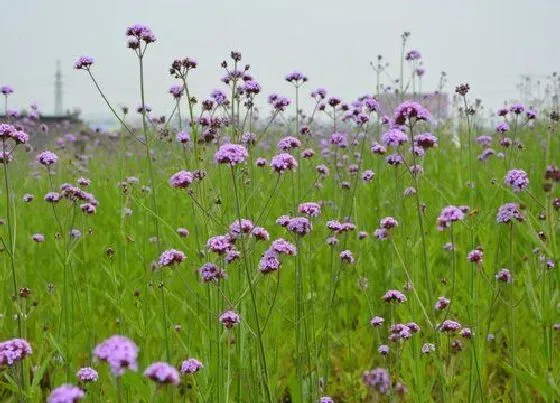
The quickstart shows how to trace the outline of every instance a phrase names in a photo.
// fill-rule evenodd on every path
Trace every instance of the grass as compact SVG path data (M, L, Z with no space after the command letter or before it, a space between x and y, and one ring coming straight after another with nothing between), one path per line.
M259 155L270 159L285 128L273 126L262 143L249 149L252 163L231 168L214 163L215 145L199 145L196 158L190 147L185 150L171 138L151 126L153 184L143 148L123 129L118 137L90 134L84 159L76 144L56 151L61 160L47 172L19 148L8 166L10 213L3 188L0 209L12 221L1 228L4 243L2 276L3 298L0 332L2 340L18 337L18 322L13 316L21 310L22 337L32 344L34 353L19 364L0 372L1 401L41 401L60 383L76 383L75 374L80 367L91 366L99 370L99 381L86 386L90 401L314 401L327 394L337 401L369 401L375 398L411 401L557 401L560 394L556 347L559 339L551 327L558 319L558 269L547 270L541 257L558 259L558 214L551 201L559 196L557 185L548 193L543 190L545 167L558 159L559 142L554 121L552 130L544 123L518 129L517 136L526 147L506 149L506 158L492 157L483 163L475 159L482 149L471 140L482 131L461 129L459 147L447 126L432 128L440 143L423 158L424 173L416 181L403 165L395 169L384 162L384 157L369 152L369 145L378 134L372 124L364 140L356 136L357 144L337 151L338 169L331 158L321 156L317 136L304 141L317 152L311 159L300 158L298 170L278 176L269 167L255 168L254 161ZM270 231L271 240L283 237L298 245L298 257L283 257L280 270L265 276L257 270L260 256L271 243L244 237L238 246L243 258L231 264L205 247L208 237L226 233L230 224L243 217ZM116 381L105 364L93 361L92 348L113 334L124 334L140 346L139 373L128 372ZM170 364L177 367L185 358L196 357L206 366L197 374L184 376L179 387L158 387L141 375L150 362L166 360L168 347ZM95 215L86 215L66 199L53 206L41 199L44 194L83 175L93 180L88 189L100 203ZM294 206L303 201L322 202L322 212L308 235L296 239L274 221L283 214L295 215ZM381 397L361 383L362 372L378 367L387 369L395 386L387 397ZM435 221L443 206L470 204L466 219L439 233ZM530 175L528 191L516 194L502 184L508 161ZM206 171L206 177L185 190L172 189L167 180L174 172L183 169ZM495 223L498 207L505 202L519 203L527 220L509 225ZM339 244L331 248L325 241L331 234L325 225L328 220L350 217L358 230L338 235ZM403 343L387 343L389 324L415 322L422 330ZM210 260L226 269L229 277L218 285L201 283L197 269ZM177 267L153 270L153 262L169 247L183 251L188 259ZM453 319L473 330L472 340L440 333L436 326L445 319ZM388 240L380 241L371 236L382 217L393 216L400 222ZM14 296L9 240L13 233L17 287L29 287L30 297ZM228 330L218 323L219 314L231 308L241 315L241 325ZM381 298L389 288L404 291L409 301L398 306L386 304ZM370 184L348 174L349 163L377 173ZM467 253L479 245L484 249L484 261L479 267L467 261ZM510 269L514 279L511 285L496 282L495 275L502 266ZM439 313L433 309L437 296L452 298L451 306ZM354 264L340 263L339 252L346 249L354 252ZM322 162L330 167L330 175L320 178L314 167ZM385 318L385 325L376 329L368 323L375 314ZM418 199L402 195L408 186L417 187ZM423 343L435 343L436 351L430 354L421 353ZM35 243L30 238L36 232L45 233L45 243ZM376 352L379 344L390 344L387 357ZM72 228L81 230L82 238L73 239L67 235ZM175 230L187 227L191 236L182 239ZM36 195L32 203L21 201L25 192ZM139 184L125 184L128 176L138 176ZM400 397L397 382L406 385L407 393ZM443 250L445 242L454 242L454 252ZM370 237L358 240L357 231L367 231ZM340 182L349 181L350 190L341 190ZM502 151L495 137L493 148ZM160 235L155 241L155 221ZM353 153L363 154L360 162Z

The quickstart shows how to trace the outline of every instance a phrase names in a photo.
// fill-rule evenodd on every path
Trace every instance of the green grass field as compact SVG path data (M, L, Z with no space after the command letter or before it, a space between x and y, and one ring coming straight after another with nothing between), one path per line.
M312 136L300 136L302 147L292 150L299 167L279 175L268 166L256 167L257 157L271 158L279 152L275 145L284 135L295 135L304 118L254 131L259 144L249 147L246 162L232 167L214 162L217 144L182 145L175 140L175 129L147 123L148 147L138 142L123 128L114 136L91 133L61 150L54 147L56 127L51 128L51 148L60 159L48 169L33 161L42 148L26 154L20 145L3 171L0 210L3 217L1 340L24 337L33 347L32 355L0 369L0 401L44 401L53 388L69 382L87 389L85 401L138 402L188 401L211 402L315 402L327 395L337 402L386 401L442 402L559 401L558 333L552 326L560 320L558 305L559 268L546 268L558 260L558 183L545 178L546 167L559 161L558 123L541 114L534 127L512 127L506 135L524 144L503 149L492 129L471 128L466 119L436 126L418 121L414 133L433 132L439 143L422 158L409 154L410 141L399 148L409 166L414 161L423 165L423 174L414 177L405 165L394 167L369 149L388 128L371 122L361 127L339 123L338 130L347 133L350 145L344 149L320 142L334 131L315 122ZM124 335L139 345L138 369L114 377L107 363L95 360L94 347L114 334ZM231 263L207 247L208 238L228 233L230 225L243 217L271 233L268 242L244 234L235 242L241 258ZM55 204L44 201L42 196L66 183L76 185L80 175L92 180L87 189L99 201L95 215L81 212L80 203L65 199ZM179 385L160 385L142 375L150 363L164 361L178 369L185 359L198 358L205 366L195 374L182 374ZM322 208L308 235L297 235L275 222L281 215L302 216L296 209L301 202L318 202ZM280 237L297 246L297 256L280 256L281 268L265 275L259 271L260 256ZM465 218L438 232L435 221L447 205L469 205ZM391 386L385 393L364 383L362 374L376 367L388 370ZM504 225L495 222L499 206L509 202L518 203L525 220ZM415 322L421 330L406 340L388 342L391 324ZM173 189L168 178L182 169L207 173L184 189ZM525 170L530 182L524 192L513 192L503 178L513 168ZM227 271L227 279L203 284L198 269L210 261ZM172 267L156 267L164 249L182 250L187 259ZM483 151L475 137L491 133L496 154L482 162L476 158ZM373 235L383 217L394 217L400 223L384 241ZM239 122L219 129L218 142L227 136L235 143L248 128ZM472 330L472 336L441 332L438 324L451 319ZM93 367L100 373L97 382L79 383L75 373L82 367ZM350 221L356 225L353 231L333 233L325 226L328 220ZM228 309L240 314L240 324L231 328L224 327L217 318ZM390 289L403 291L408 300L401 304L388 304L381 298ZM480 265L467 260L468 253L479 246L485 255ZM514 278L511 284L498 281L495 274L507 267ZM440 295L452 300L443 311L433 308ZM354 262L348 264L339 258L343 249L352 251ZM360 179L366 169L376 172L371 183ZM329 175L319 175L314 168L321 163L329 167ZM299 156L304 147L315 149L311 159ZM386 319L378 328L369 323L374 315ZM424 343L433 343L436 351L422 353ZM44 233L45 242L33 242L33 233ZM312 89L302 85L298 96L306 96ZM176 229L187 228L190 236L181 238ZM389 345L388 355L378 353L379 345ZM203 130L196 124L191 133L193 139ZM32 202L22 201L26 192L35 195ZM405 189L413 185L417 193L405 196ZM332 247L326 241L333 235L339 242ZM187 101L181 101L182 114L188 114ZM81 238L69 236L72 229L80 230ZM296 115L292 104L284 114ZM140 180L135 184L126 181L133 175ZM443 248L452 241L454 251ZM459 129L453 137L451 123ZM360 230L369 236L360 240Z

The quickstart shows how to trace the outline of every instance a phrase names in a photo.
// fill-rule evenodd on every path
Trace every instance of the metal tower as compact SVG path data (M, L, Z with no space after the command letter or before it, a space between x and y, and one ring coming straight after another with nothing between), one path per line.
M61 68L61 64L60 60L57 60L57 66L55 76L55 89L54 112L54 116L63 116L63 104L62 106L63 90L62 77Z

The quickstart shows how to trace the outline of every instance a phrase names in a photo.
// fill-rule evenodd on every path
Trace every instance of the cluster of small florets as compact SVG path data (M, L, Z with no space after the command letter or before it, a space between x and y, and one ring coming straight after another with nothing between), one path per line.
M220 236L215 236L208 239L207 244L208 249L212 252L218 253L220 255L226 254L229 251L234 248L233 242L234 240L228 235L218 235Z
M510 271L506 268L503 268L499 270L499 271L496 275L496 279L499 281L504 283L509 284L513 282L513 277Z
M230 224L229 229L229 234L231 238L235 240L239 238L241 234L250 234L254 227L254 224L250 220L241 218L243 219L236 220Z
M236 144L225 144L220 146L214 157L216 161L221 164L226 164L232 166L244 163L248 156L247 150L244 146Z
M461 221L464 219L464 215L463 211L459 208L453 205L449 205L442 210L439 216L436 221L437 229L441 231L447 228L450 228L452 223L457 221Z
M12 366L13 364L22 360L26 357L32 354L32 349L30 344L26 340L22 339L12 339L0 343L0 368L4 366Z
M144 372L144 376L152 380L157 383L162 384L171 384L175 385L179 384L180 380L180 376L178 371L172 366L164 362L155 362L150 365Z
M388 155L385 160L388 165L395 166L395 167L403 164L405 162L404 161L403 157L399 154L390 154L392 155Z
M199 270L200 277L203 283L209 283L211 282L216 283L223 279L227 278L227 273L217 265L213 263L205 263Z
M348 250L344 250L340 252L339 256L342 262L345 263L351 264L354 263L354 257L352 251Z
M319 88L311 92L311 96L316 102L320 102L325 99L327 94L327 90L323 88Z
M373 143L370 149L372 153L380 155L382 155L386 154L387 150L386 147L377 143Z
M231 328L239 324L241 319L239 315L236 312L232 311L227 311L220 315L219 320L226 328Z
M398 128L393 128L386 132L381 135L381 141L384 145L389 146L397 147L404 144L408 141L407 135Z
M374 316L370 321L370 324L374 327L380 327L385 321L386 320L382 317L378 316Z
M346 232L353 231L356 229L356 225L351 222L347 221L343 222L339 222L338 220L329 220L326 224L327 228L332 231L336 233L342 233Z
M257 240L261 241L265 241L269 240L270 236L268 231L265 228L261 227L254 227L252 231L251 230L251 235Z
M200 371L200 370L204 368L204 366L202 362L196 359L192 358L186 360L181 363L180 372L184 374L193 374Z
M249 132L245 132L241 137L241 143L244 145L255 145L257 141L257 137L256 134Z
M406 53L405 58L407 61L411 61L420 60L422 57L420 52L416 50L411 50Z
M516 115L520 115L521 113L525 111L525 105L522 105L524 104L517 102L519 103L515 103L510 106L509 110Z
M277 147L280 151L287 152L292 150L301 146L301 141L298 139L292 136L288 136L279 140Z
M85 396L84 391L77 387L70 384L64 384L52 390L47 400L48 403L76 403L82 400Z
M519 204L515 203L507 203L499 207L496 219L497 223L509 223L515 221L513 220L520 221L524 221L525 217L520 210Z
M188 73L191 69L195 69L199 63L193 58L189 57L185 57L184 59L175 59L172 63L170 69L170 74L177 78L185 78Z
M443 296L439 296L434 306L435 309L438 310L442 310L446 308L451 304L451 300Z
M77 373L76 376L80 382L84 383L97 382L98 378L98 373L95 369L88 367L83 367L85 368L81 368Z
M397 220L392 217L386 217L380 220L380 227L378 228L374 231L374 235L377 239L382 240L384 240L388 238L390 234L392 229L396 228L399 224Z
M272 244L263 254L259 262L259 271L263 274L268 274L278 270L281 266L280 256L283 255L293 256L296 255L297 251L296 247L289 242L281 238L279 238L272 242Z
M389 340L393 342L397 342L401 340L408 340L411 336L420 332L420 326L414 322L410 322L405 324L399 324L391 325L389 331L390 335L389 336Z
M473 250L472 250L468 253L467 258L470 262L477 264L481 264L483 260L484 254L482 249L481 248L477 248Z
M424 133L414 136L414 140L415 146L423 148L425 150L429 148L432 148L437 147L438 142L437 137L430 133Z
M75 61L73 65L74 69L81 70L87 70L94 64L94 60L92 56L82 55Z
M389 392L391 385L390 377L386 369L381 368L377 368L372 370L364 372L362 376L362 380L366 386L375 390L381 394L385 395Z
M308 233L312 230L313 226L311 222L308 218L304 217L293 217L295 218L290 218L286 224L286 229L299 235L304 235Z
M304 76L302 72L296 71L294 71L286 75L285 79L289 82L295 84L293 85L299 86L308 80L306 76Z
M446 320L438 326L438 330L441 332L446 333L455 333L459 332L462 328L461 324L455 321L451 320Z
M398 290L388 290L385 295L384 294L382 298L385 302L389 303L393 303L393 302L398 304L403 303L407 301L407 296Z
M470 89L470 85L467 83L463 83L456 86L455 91L458 94L463 97L468 93Z
M11 139L17 144L26 144L29 138L27 134L26 134L21 127L16 127L10 124L1 123L0 126L0 139L6 140Z
M0 88L0 93L1 93L6 97L12 94L14 91L13 87L12 87L8 85L2 85Z
M484 147L488 147L491 145L492 141L492 137L487 135L482 135L478 137L477 136L476 142L480 145Z
M330 144L340 148L344 148L348 147L348 140L346 134L338 132L336 132L331 135L330 140Z
M172 175L169 180L170 185L175 188L182 188L182 189L186 188L190 185L191 185L194 180L194 177L192 173L188 171L182 170Z
M93 194L89 193L78 187L67 183L60 185L59 196L68 200L72 202L83 201L97 207L98 202Z
M421 105L417 102L413 101L405 101L399 105L396 109L394 113L394 120L397 125L402 125L406 124L411 125L415 124L418 121L425 120L429 120L431 116L428 110Z
M95 356L99 361L106 362L110 365L111 371L115 376L122 376L126 370L130 370L137 371L137 366L138 348L136 344L126 337L119 335L114 335L103 342L97 345L93 352Z
M173 97L175 100L179 100L183 95L184 91L184 89L183 85L174 84L169 88L169 92Z
M132 49L139 49L141 41L147 44L155 42L156 38L150 28L145 25L139 24L134 24L136 25L129 26L126 31L127 39L128 43L128 47Z
M286 153L281 153L274 156L273 157L270 164L274 171L280 174L292 170L298 166L296 159L290 154Z
M519 192L524 191L527 187L529 183L528 175L525 171L518 169L513 169L508 172L504 178L504 184L509 185L514 192Z
M268 102L274 109L276 113L284 111L291 103L291 101L286 97L281 96L276 94L272 94L268 96Z
M510 129L508 124L506 123L508 122L500 122L496 127L496 132L500 134L506 133Z
M158 260L158 267L171 267L175 265L179 264L184 261L186 257L183 252L175 249L170 249L163 252L160 256Z
M318 203L310 202L307 202L299 204L298 209L299 212L306 215L310 217L317 217L320 215L321 211L321 205Z

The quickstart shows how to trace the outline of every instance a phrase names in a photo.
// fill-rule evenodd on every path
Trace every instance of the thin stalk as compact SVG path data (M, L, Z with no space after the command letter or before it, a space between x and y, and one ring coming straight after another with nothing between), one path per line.
M268 380L268 371L266 361L266 352L264 345L258 312L256 296L250 273L249 268L246 244L244 236L242 234L240 238L242 249L243 259L246 277L248 284L251 298L251 302L254 316L255 316L256 332L258 343L258 347L260 362L260 371L261 379L265 392L266 400L270 403L272 402ZM231 167L231 171L234 189L238 222L241 228L241 211L238 188L234 167Z

